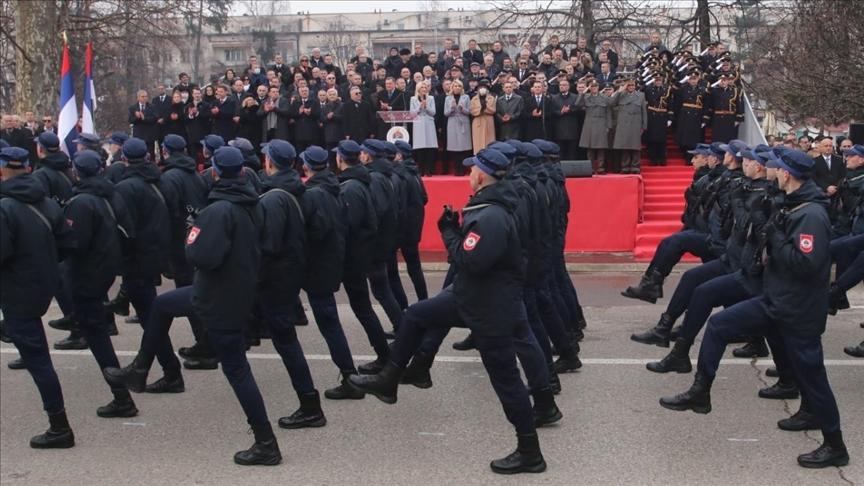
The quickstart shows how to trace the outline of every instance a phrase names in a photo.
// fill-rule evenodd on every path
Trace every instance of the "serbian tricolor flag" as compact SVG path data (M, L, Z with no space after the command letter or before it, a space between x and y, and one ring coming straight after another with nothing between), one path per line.
M88 42L86 47L85 68L85 81L83 98L82 117L82 132L91 133L95 134L94 119L94 112L96 108L96 103L95 88L92 76L92 59L93 55L92 48L92 42Z
M75 153L76 146L73 141L77 138L78 134L76 127L78 120L78 115L68 45L64 38L61 69L60 97L59 99L60 113L58 117L58 135L61 141L61 149L71 157Z

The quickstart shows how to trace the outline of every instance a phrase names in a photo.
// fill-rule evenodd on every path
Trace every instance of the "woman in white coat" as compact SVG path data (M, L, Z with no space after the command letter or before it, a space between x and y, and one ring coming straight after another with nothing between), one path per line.
M463 160L471 156L472 152L471 123L469 118L470 108L470 99L464 92L463 84L457 80L452 82L450 92L444 102L444 114L447 118L447 149L449 166L454 167L456 175L464 175L464 169ZM445 167L445 173L449 171Z
M423 175L431 175L434 171L436 154L438 146L434 116L436 112L435 101L429 94L429 86L427 82L419 82L416 88L415 95L410 100L410 111L418 115L413 124L413 136L412 143L414 158L420 168Z

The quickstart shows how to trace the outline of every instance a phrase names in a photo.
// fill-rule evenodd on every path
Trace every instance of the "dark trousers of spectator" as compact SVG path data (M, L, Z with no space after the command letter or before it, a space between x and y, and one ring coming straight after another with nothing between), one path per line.
M58 413L64 411L64 401L61 387L50 356L48 345L41 318L4 314L4 331L11 339L13 343L18 350L24 365L32 377L41 397L44 410L49 414Z
M355 315L366 333L369 340L370 344L379 357L385 357L389 355L389 348L384 331L381 325L380 321L373 308L370 300L368 284L365 276L347 275L343 279L343 286L348 297L350 306ZM386 281L386 274L385 276L385 282L389 287L389 282Z
M666 313L674 321L684 314L692 300L695 290L701 285L713 279L727 274L726 267L722 261L718 259L698 266L686 271L682 276L667 306Z
M413 150L414 159L418 165L423 176L435 175L436 155L438 149L430 148L426 148L422 149L417 149Z
M269 328L271 339L274 347L281 358L289 374L294 390L299 394L314 392L314 383L300 343L297 338L295 326L295 316L294 303L287 300L273 302L269 299L264 299L261 304L262 316Z
M232 388L246 416L249 425L254 426L269 423L263 398L252 373L246 354L246 338L241 330L231 331L208 329L211 341L221 364L222 371Z
M593 172L596 174L605 174L607 169L606 166L606 162L605 158L606 154L606 149L593 149L589 148L587 151L587 157L591 160Z
M397 301L391 288L390 278L388 275L388 262L374 262L368 276L372 294L383 308L394 330L397 328L402 318L402 308ZM398 270L395 275L398 279Z
M74 313L79 324L80 331L87 341L90 350L101 371L109 367L120 368L119 362L108 332L103 302L105 297L89 297L75 296L73 300L74 304ZM112 391L126 390L124 387L116 388L112 387Z
M485 336L474 333L474 339L482 361L507 418L514 426L518 434L531 434L535 431L528 391L521 377L516 362L516 349L514 336ZM421 346L428 331L435 330L447 332L451 327L463 325L458 312L458 306L451 288L444 290L436 296L413 305L408 310L393 345L391 361L398 366L404 368ZM537 351L540 357L539 367L547 371L546 383L548 387L548 372L541 352ZM531 331L525 323L521 326L517 326L518 332Z
M447 162L442 172L444 174L452 173L453 175L460 176L465 175L466 169L462 162L467 158L472 156L473 151L470 150L466 151L447 151Z
M356 372L351 352L339 318L336 302L333 293L325 293L307 292L307 297L320 333L325 340L334 363L342 373L352 373Z
M556 143L560 146L560 151L559 156L561 161L580 160L579 153L578 140L557 140ZM584 159L584 153L583 156Z
M418 302L428 298L428 293L424 275L422 269L419 253L419 243L407 243L400 245L399 249L405 262L407 272L413 284ZM398 272L398 262L396 252L388 263L387 271L392 292L400 307L404 311L408 306L408 300Z
M656 249L656 252L645 274L649 274L655 269L665 277L669 275L674 267L687 252L691 253L701 258L703 262L707 262L716 259L716 256L710 251L707 240L707 234L695 230L687 229L673 234L663 239Z
M647 142L646 145L647 156L649 161L652 166L666 166L666 141L662 142Z
M632 173L637 174L640 172L640 150L616 150L620 168L620 172L624 174Z
M771 321L761 296L749 299L731 306L710 318L700 349L697 371L710 380L714 379L727 344L737 337L766 335L780 373L782 369L791 370L810 411L814 414L824 434L831 434L840 430L839 413L834 395L828 382L820 336L808 337L795 336L782 332L781 324Z

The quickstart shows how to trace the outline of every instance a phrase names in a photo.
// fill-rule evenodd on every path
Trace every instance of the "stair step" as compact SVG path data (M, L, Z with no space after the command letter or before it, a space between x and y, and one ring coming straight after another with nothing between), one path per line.
M679 215L685 207L685 204L682 198L682 200L678 202L654 202L648 203L647 201L644 205L644 211L670 211L674 210L679 211Z
M643 213L645 222L666 221L679 221L682 212L674 209L670 210L647 209Z
M683 194L679 193L679 194L662 193L660 194L645 194L645 203L666 202L666 203L673 202L680 203L684 201Z
M668 234L679 231L683 224L677 220L672 220L670 221L650 221L638 224L637 227L637 235L654 233L657 234Z

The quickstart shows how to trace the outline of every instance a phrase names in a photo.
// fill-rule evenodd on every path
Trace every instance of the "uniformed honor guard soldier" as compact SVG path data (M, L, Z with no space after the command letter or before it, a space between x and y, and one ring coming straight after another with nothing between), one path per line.
M828 286L830 275L830 223L827 212L828 201L821 190L810 178L814 161L802 151L790 150L781 153L769 163L778 169L778 187L787 194L783 206L775 212L763 229L766 239L765 268L763 276L764 294L729 307L711 318L702 341L695 380L690 389L679 395L661 398L660 403L665 408L681 411L692 410L698 413L711 412L710 389L726 345L734 337L742 335L766 335L772 347L779 372L783 367L792 370L812 413L822 430L824 442L816 451L798 456L798 463L807 469L848 465L849 457L842 435L838 408L827 378L821 341L825 328L828 305Z
M7 147L0 150L0 306L4 319L3 329L20 353L25 367L32 376L41 396L43 407L48 415L50 426L46 432L31 439L30 446L34 448L67 448L75 446L75 439L67 418L61 386L50 357L41 317L47 310L59 282L58 257L74 249L73 235L59 205L47 195L43 186L29 171L29 151L18 147Z
M246 342L243 329L254 304L259 273L248 269L259 269L260 257L259 235L260 218L257 212L258 196L250 181L242 176L243 156L238 148L223 147L216 150L213 158L214 186L208 197L210 204L199 214L186 239L186 257L196 272L193 285L164 293L160 298L174 294L171 298L178 309L188 307L190 301L194 312L204 323L225 375L240 403L254 434L255 442L251 448L234 454L234 462L240 465L277 465L282 458L263 400L246 357ZM126 385L133 391L142 391L156 350L166 343L171 320L159 318L147 323L140 351L131 364L121 369L108 367L104 373L111 382Z
M676 116L675 126L676 134L676 141L681 151L685 153L685 158L689 163L691 156L688 152L698 144L704 141L704 122L703 117L705 110L704 104L707 94L701 80L701 71L695 69L688 72L685 83L677 89L674 99L674 112Z
M529 396L517 368L513 336L525 314L521 296L524 270L523 258L516 221L513 214L518 204L518 195L510 183L504 180L509 162L504 155L493 149L485 149L463 163L471 167L471 184L476 193L463 211L464 219L460 224L458 213L446 208L438 223L449 257L458 268L454 282L435 297L409 307L398 332L390 358L378 375L349 376L350 385L360 391L373 394L386 403L396 403L398 384L409 361L419 347L426 332L458 325L465 325L471 329L482 360L507 417L517 430L518 446L515 452L491 463L492 471L503 474L545 471L546 464L541 453Z
M712 131L711 136L712 141L726 143L733 139L738 138L738 128L743 119L743 102L740 90L732 84L732 74L724 74L719 77L718 84L707 89L709 95L705 98L706 106L702 122L710 125Z

